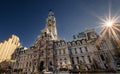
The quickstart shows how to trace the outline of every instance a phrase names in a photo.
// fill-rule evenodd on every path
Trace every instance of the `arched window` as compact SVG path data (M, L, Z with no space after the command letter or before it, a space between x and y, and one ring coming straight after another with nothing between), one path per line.
M76 57L77 61L77 64L79 64L79 57Z
M76 55L77 53L77 52L76 48L74 48L75 52Z
M73 40L72 45L73 46L77 45L76 44Z
M71 44L69 41L67 44L70 48Z
M86 41L84 40L82 40L82 44L86 44Z
M77 41L77 45L81 45L80 41Z
M65 65L67 63L67 59L65 57L64 59Z
M62 58L60 58L60 61L62 61Z
M100 56L103 62L105 60L104 56L101 54Z
M65 42L62 41L62 46L65 46Z
M72 56L72 64L74 64L74 58Z
M61 43L59 41L58 46L61 47Z
M57 43L54 43L54 46L57 47Z

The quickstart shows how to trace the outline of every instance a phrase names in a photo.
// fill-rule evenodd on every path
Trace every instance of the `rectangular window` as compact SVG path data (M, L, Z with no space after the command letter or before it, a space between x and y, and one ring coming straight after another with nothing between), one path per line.
M59 50L59 54L61 54L61 50Z
M105 59L103 55L102 55L100 55L100 56L103 62Z
M47 33L45 31L45 37L47 37Z
M73 54L72 51L72 49L69 49L69 53L72 54Z
M65 54L65 48L63 51L63 54Z
M81 53L82 53L82 49L80 48L79 48Z
M86 46L85 49L87 53L88 51L87 47Z
M77 64L79 64L79 57L76 57L77 61Z
M75 54L77 54L77 51L75 47L74 51L75 49Z
M72 56L72 64L74 64L74 58Z
M82 56L82 59L84 63L85 61L84 56Z
M56 54L57 52L57 55L59 55L59 51L57 50Z
M89 57L88 55L88 59L91 64L91 62L90 55Z

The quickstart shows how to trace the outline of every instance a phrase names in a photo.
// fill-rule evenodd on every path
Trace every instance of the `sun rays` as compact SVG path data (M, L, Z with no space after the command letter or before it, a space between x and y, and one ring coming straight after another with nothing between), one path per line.
M102 22L100 24L102 25L100 26L102 30L101 35L101 39L100 37L97 41L98 44L102 42L100 41L104 40L102 39L105 38L109 40L113 39L117 44L119 47L120 45L119 46L120 41L120 37L118 33L120 32L120 25L118 22L117 24L119 17L120 19L120 16L118 14L114 14L114 16L111 15L111 9L109 6L109 9L108 16L105 16L105 18L101 18L103 17L95 16Z

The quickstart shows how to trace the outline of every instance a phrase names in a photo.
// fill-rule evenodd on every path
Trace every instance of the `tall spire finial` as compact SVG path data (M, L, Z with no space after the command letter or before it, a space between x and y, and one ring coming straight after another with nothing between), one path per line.
M54 16L54 14L52 10L53 9L49 9L49 13L48 16Z
M49 9L49 12L53 10L51 9Z

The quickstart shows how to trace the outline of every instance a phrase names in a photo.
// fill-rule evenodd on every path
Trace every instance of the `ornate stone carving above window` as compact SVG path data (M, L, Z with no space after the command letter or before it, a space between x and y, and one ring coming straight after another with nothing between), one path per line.
M72 45L73 46L77 45L76 44L73 40Z
M86 44L86 41L84 40L82 40L82 44Z
M62 42L62 46L65 46L65 42Z
M58 46L61 47L61 43L59 41Z
M81 42L79 41L75 42L78 44L76 45L81 45Z
M71 45L71 43L69 42L67 44L69 48Z

